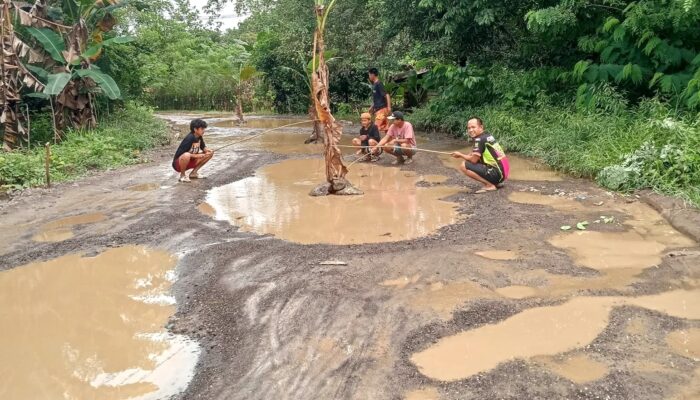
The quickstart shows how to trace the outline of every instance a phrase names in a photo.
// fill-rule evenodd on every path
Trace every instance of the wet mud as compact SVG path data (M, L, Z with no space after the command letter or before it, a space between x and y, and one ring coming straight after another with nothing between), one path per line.
M108 172L49 190L35 189L0 204L0 224L5 240L0 243L0 285L12 273L8 289L3 285L0 320L26 318L13 332L32 328L33 313L50 312L38 326L65 323L65 332L41 336L45 328L24 336L34 345L21 368L35 368L41 378L56 364L55 379L38 379L47 391L62 383L85 398L262 399L594 399L696 399L700 391L697 333L700 328L700 249L696 242L676 231L654 210L634 198L608 194L591 183L557 174L526 158L513 157L513 178L499 192L472 196L475 186L454 169L455 160L422 153L408 166L394 167L386 154L378 163L356 163L350 168L357 181L379 192L375 205L346 204L327 215L339 215L343 224L312 226L291 199L307 185L322 180L303 169L319 158L315 148L302 145L308 127L284 128L270 136L222 149L203 171L209 179L178 185L170 164L175 146L151 153L152 163ZM282 124L277 117L256 127L226 126L232 115L164 115L181 126L196 116L205 117L212 125L208 145L219 146ZM195 339L202 354L174 361L177 372L192 370L185 366L197 361L193 377L154 367L159 357L175 359L190 354L172 337ZM107 302L125 312L85 312L85 322L63 310L87 308L85 304L75 305L71 290L91 299L100 288L97 305ZM0 386L5 390L24 390L29 374L13 374L8 362L0 363L1 375L22 384ZM418 138L421 146L443 151L464 148L466 143ZM102 213L100 221L48 226L60 219ZM419 229L397 223L409 209L414 222L437 224ZM74 235L57 242L31 240L38 234ZM406 200L418 192L429 193L431 206ZM119 334L121 346L104 345L108 333ZM56 341L68 338L72 351L63 352ZM109 265L114 273L88 274ZM574 228L580 221L589 221L585 231ZM260 220L272 228L252 229ZM78 367L94 360L100 368ZM128 284L135 281L154 285L150 287ZM151 255L146 261L135 249ZM103 329L91 337L88 329ZM35 366L40 356L47 364Z

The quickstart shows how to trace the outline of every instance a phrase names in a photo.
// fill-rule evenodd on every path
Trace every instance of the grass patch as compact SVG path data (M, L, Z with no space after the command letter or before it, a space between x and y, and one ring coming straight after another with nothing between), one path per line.
M592 178L605 187L613 190L626 191L649 188L659 192L683 198L700 208L700 116L678 118L662 104L655 101L648 101L636 107L617 112L577 112L573 106L569 107L541 105L527 109L509 107L499 104L455 110L446 109L440 112L439 107L419 109L411 116L411 121L420 129L446 132L459 136L463 135L468 118L475 115L484 119L487 130L492 132L506 149L541 159L551 167L575 176Z
M168 143L168 127L165 122L153 116L153 109L128 103L125 108L115 112L101 122L99 128L91 131L69 131L66 137L60 144L52 146L51 178L53 182L67 181L80 177L93 170L101 170L143 162L142 151ZM45 153L42 147L24 151L0 152L0 185L7 189L16 189L45 184L45 174L44 169Z

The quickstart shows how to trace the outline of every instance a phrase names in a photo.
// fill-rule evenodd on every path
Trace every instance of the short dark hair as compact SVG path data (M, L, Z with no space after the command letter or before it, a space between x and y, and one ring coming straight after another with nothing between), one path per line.
M370 73L368 74L374 74L372 75L378 76L379 74L379 72L377 68L371 67L373 68L369 68L368 72Z
M471 116L473 117L468 118L468 122L469 121L473 119L477 121L479 125L483 127L483 122L481 118L476 116Z
M208 125L207 124L204 120L200 119L195 119L191 121L190 126L190 131L193 132L194 132L195 129L200 128L207 128Z

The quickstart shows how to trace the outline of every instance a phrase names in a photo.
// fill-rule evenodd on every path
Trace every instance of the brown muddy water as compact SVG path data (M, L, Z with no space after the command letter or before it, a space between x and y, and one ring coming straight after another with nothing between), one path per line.
M0 273L0 323L3 339L0 343L0 399L164 399L183 390L193 374L200 347L185 337L168 333L164 327L174 310L174 300L168 293L175 276L173 270L176 260L167 253L139 246L128 246L108 250L95 256L68 255L49 261L25 265Z
M72 229L73 227L81 225L91 224L105 220L106 216L101 213L91 213L89 214L83 214L75 216L67 217L52 221L41 226L39 232L31 239L37 242L60 242L72 238L74 235Z
M543 307L528 309L497 324L488 325L441 339L434 345L423 351L414 354L410 359L423 374L433 379L444 381L460 380L492 369L502 362L517 359L529 359L536 356L554 355L584 347L593 341L607 326L610 313L615 306L632 305L668 314L679 318L700 319L700 290L678 290L651 296L633 297L576 297L559 306Z
M455 223L458 219L455 203L441 200L458 192L461 188L449 186L416 187L423 177L413 172L371 164L357 164L352 167L347 178L366 193L361 196L339 196L311 197L308 192L325 180L323 159L303 159L285 161L263 167L252 177L213 189L208 194L206 200L216 211L216 219L226 220L245 231L274 235L279 238L303 244L317 243L344 244L392 242L429 235L444 226Z

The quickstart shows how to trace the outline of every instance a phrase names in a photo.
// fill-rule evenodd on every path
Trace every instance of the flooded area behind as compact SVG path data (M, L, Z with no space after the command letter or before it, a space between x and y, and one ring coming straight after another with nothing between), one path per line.
M0 399L162 399L183 390L193 374L199 351L198 345L184 337L168 333L164 327L174 310L174 299L169 295L175 259L167 253L138 246L129 246L108 250L95 256L69 255L49 261L25 265L0 273L0 323L3 339L0 343Z
M422 178L414 173L397 168L363 164L355 164L346 177L365 194L360 196L340 196L310 197L309 192L325 180L324 164L322 159L292 159L269 165L255 172L255 176L212 189L205 200L216 210L216 219L227 220L245 231L274 235L279 238L303 244L315 243L346 244L392 242L429 235L442 227L456 222L459 218L456 211L457 204L442 199L457 193L461 188L449 186L416 187Z

